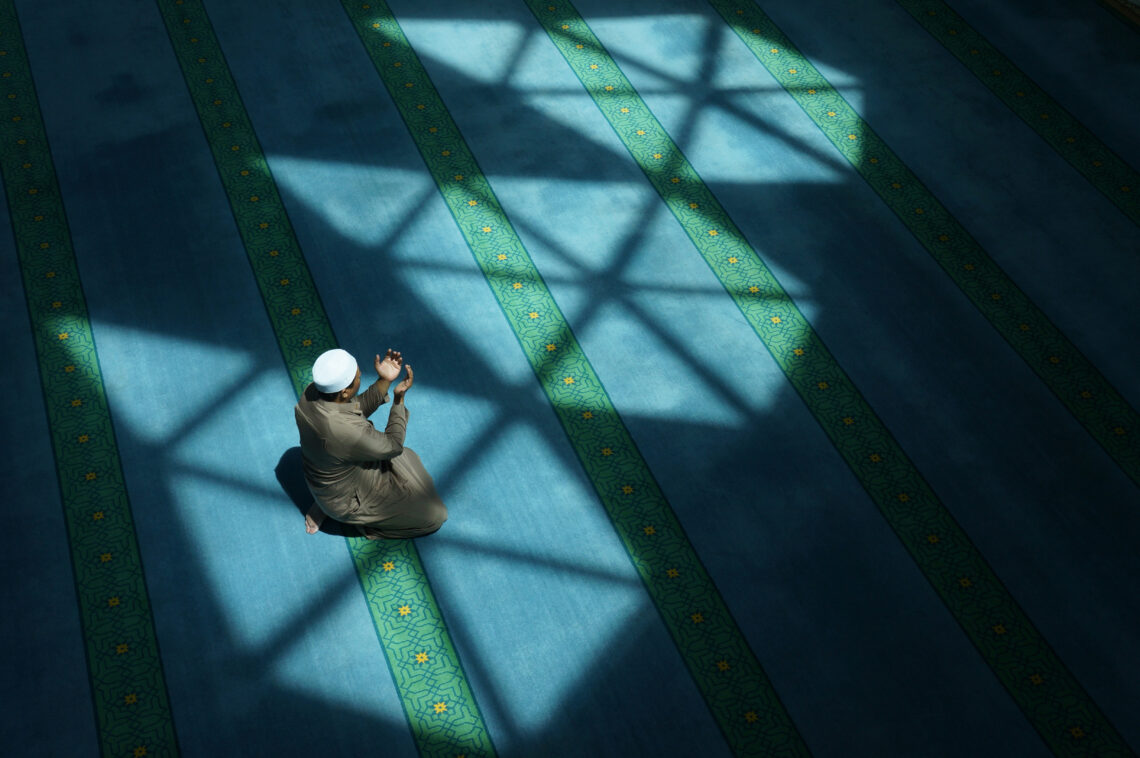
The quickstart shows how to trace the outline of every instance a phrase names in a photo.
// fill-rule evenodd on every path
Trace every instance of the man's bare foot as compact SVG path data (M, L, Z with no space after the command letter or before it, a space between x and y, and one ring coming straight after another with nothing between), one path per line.
M321 524L326 516L319 506L314 502L305 517L306 531L309 534L314 534L319 531Z

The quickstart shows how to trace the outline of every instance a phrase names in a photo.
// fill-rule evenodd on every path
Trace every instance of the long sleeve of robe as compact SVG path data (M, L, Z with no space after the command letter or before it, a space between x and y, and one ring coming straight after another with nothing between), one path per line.
M437 530L447 518L447 510L437 494L432 480L416 453L403 445L409 416L404 404L392 405L383 433L367 418L389 399L375 383L347 404L324 400L313 384L309 385L295 409L306 481L317 503L331 517L342 522L357 525L365 536L399 538L420 536Z

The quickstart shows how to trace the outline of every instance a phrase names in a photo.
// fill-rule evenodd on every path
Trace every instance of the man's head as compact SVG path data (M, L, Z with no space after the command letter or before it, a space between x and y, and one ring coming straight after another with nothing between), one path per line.
M353 398L359 389L361 373L355 359L347 351L337 348L322 353L314 362L312 371L314 384L325 399L344 402Z

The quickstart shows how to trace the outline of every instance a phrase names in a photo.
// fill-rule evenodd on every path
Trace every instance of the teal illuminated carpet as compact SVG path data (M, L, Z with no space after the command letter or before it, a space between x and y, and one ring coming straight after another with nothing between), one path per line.
M4 573L0 747L4 755L753 756L1131 756L1140 744L1140 306L1140 36L1094 2L887 0L784 3L726 0L314 1L0 2L0 168L7 200L0 237L8 516L0 552ZM307 537L301 514L308 506L291 408L317 354L340 345L361 361L395 347L416 370L407 442L423 459L452 515L439 533L413 542L365 541L332 524Z

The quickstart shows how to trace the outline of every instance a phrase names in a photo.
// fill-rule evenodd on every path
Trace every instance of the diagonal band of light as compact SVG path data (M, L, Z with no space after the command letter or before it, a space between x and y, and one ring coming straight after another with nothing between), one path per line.
M632 156L663 199L905 547L973 644L1038 732L1058 755L1083 754L1082 750L1104 750L1106 754L1127 754L1126 744L1023 611L800 312L576 10L565 0L526 0L529 7ZM855 144L863 137L853 128L842 130L842 139ZM806 72L795 62L787 67L792 77Z
M133 518L68 224L13 0L0 0L0 90L0 163L32 329L64 514L100 748L102 755L177 755L178 747Z
M320 353L337 345L334 335L270 170L201 0L158 0L158 5L227 196L295 391L299 396L310 381L311 364ZM492 756L494 749L416 549L411 540L369 541L361 537L346 540L382 647L416 743L422 755L449 755Z
M739 755L807 755L807 750L756 657L740 631L531 258L500 205L459 130L395 18L382 0L344 0L343 4L531 366L698 687L732 749Z
M1131 479L1140 486L1140 415L1050 319L1010 278L915 175L756 5L738 0L709 0L737 35L916 238L975 307Z

